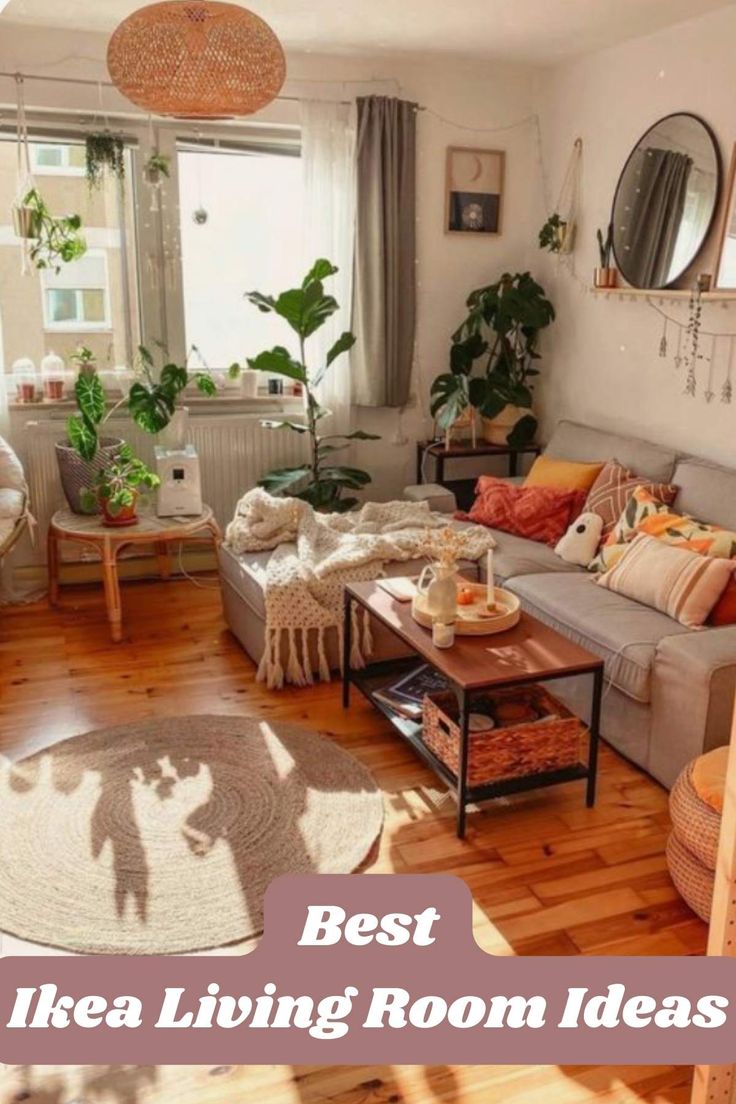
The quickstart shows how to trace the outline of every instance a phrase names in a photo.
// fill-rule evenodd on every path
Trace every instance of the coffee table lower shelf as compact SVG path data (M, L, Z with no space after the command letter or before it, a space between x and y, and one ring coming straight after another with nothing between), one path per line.
M458 800L458 837L463 838L465 829L465 806L509 795L585 779L587 783L587 805L594 804L597 767L595 750L588 765L582 763L559 770L521 776L474 786L460 786L460 778L422 740L422 722L399 715L375 695L375 691L384 689L399 678L404 671L408 672L417 667L418 658L413 656L403 660L393 660L372 664L361 670L351 670L345 683L356 688L380 712L415 753L448 787Z

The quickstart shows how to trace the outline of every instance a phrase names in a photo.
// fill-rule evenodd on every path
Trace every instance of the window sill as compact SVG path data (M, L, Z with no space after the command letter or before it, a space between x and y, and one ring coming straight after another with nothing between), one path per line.
M265 395L248 398L237 395L225 395L212 397L198 396L185 396L183 405L187 407L193 417L215 414L257 413L265 415L275 413L294 413L303 411L303 402L300 396L291 396ZM30 413L43 411L45 415L52 418L56 415L66 417L77 409L76 403L72 398L61 400L41 400L30 403L12 401L8 403L8 409L14 413ZM108 397L108 407L114 406L120 399ZM121 407L121 417L125 413Z

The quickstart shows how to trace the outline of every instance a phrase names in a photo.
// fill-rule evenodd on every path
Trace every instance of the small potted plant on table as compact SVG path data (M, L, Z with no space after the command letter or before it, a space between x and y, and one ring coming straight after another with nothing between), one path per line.
M138 501L146 490L152 490L159 486L160 480L133 452L131 447L124 443L119 449L114 459L96 474L94 488L86 488L82 493L83 504L92 512L99 506L102 511L104 525L112 527L133 526L138 521L137 510Z

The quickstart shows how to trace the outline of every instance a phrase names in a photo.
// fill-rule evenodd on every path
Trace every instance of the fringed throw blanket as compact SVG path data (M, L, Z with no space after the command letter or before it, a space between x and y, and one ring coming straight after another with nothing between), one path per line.
M411 560L426 554L427 530L446 528L448 516L431 513L426 503L396 502L365 504L357 513L321 515L301 500L272 497L259 488L248 492L238 503L235 518L227 528L225 542L237 554L274 549L267 567L265 593L266 621L266 644L257 677L273 689L288 683L302 686L313 682L309 633L316 639L319 677L329 681L330 673L325 650L325 633L329 630L336 632L341 657L343 588L346 583L376 579L383 574L386 562ZM360 627L354 611L351 666L361 668L373 649L367 612ZM479 525L464 530L463 558L479 560L495 543L490 533Z

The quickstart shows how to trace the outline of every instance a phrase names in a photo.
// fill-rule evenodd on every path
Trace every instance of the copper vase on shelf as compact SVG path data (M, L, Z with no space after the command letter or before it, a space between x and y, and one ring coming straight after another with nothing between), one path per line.
M595 267L593 280L595 288L608 289L617 287L618 270L614 267Z

